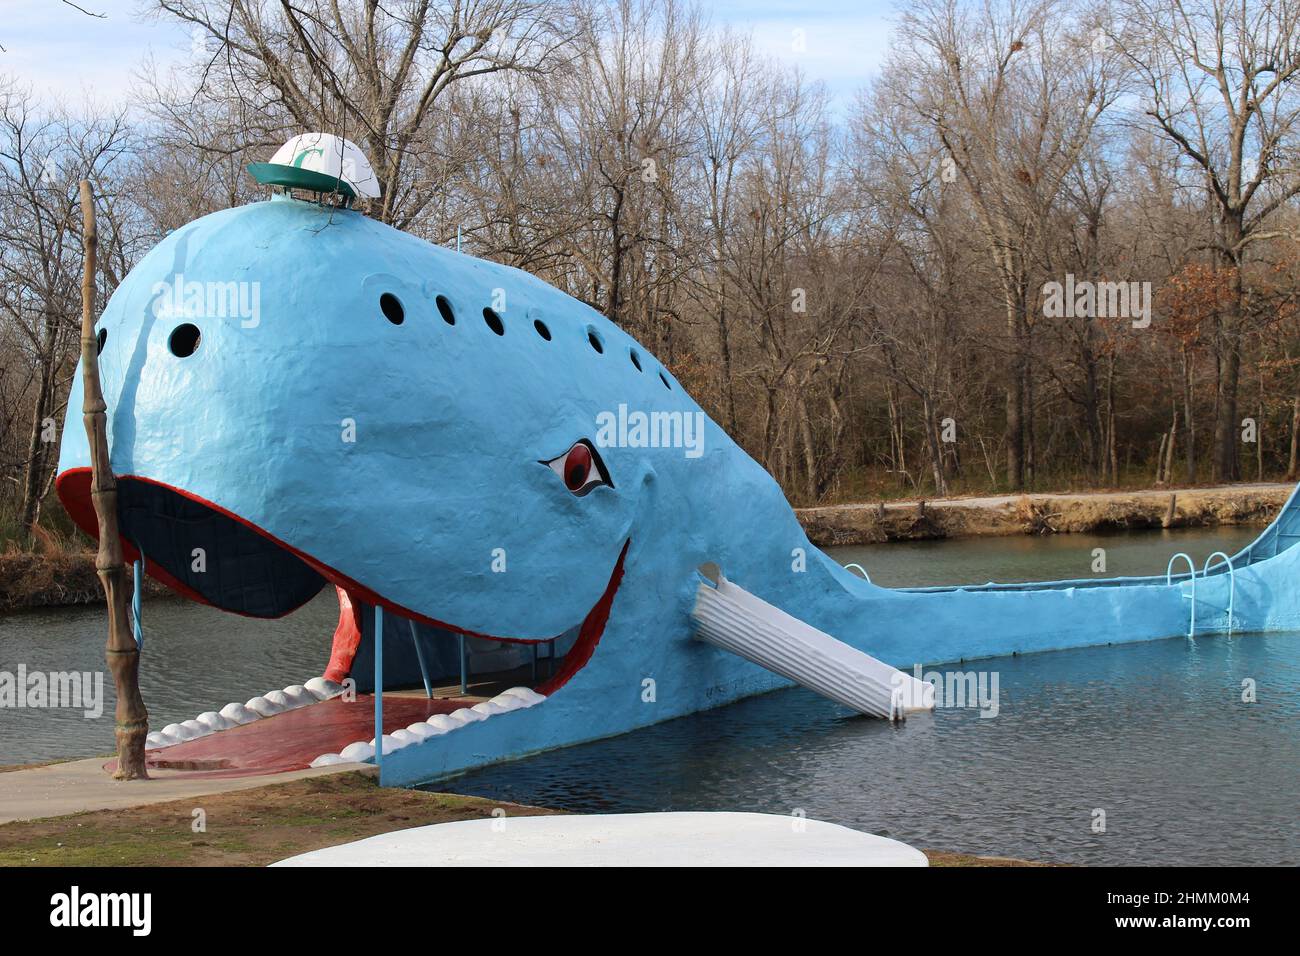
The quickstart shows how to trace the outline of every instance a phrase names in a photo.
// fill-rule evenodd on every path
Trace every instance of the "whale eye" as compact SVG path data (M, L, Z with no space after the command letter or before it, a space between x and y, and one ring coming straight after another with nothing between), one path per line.
M576 496L584 496L597 487L604 485L613 486L603 462L595 449L585 438L576 443L564 454L548 461L540 462L553 470L564 482L566 487Z

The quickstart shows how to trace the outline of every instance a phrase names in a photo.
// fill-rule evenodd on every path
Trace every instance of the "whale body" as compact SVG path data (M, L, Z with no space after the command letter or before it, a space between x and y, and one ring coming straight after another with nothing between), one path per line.
M810 543L776 482L713 421L651 353L594 309L522 271L435 246L354 212L279 196L203 217L165 237L122 281L98 322L111 463L118 478L123 545L129 560L143 552L148 573L191 599L255 618L286 615L332 584L357 621L351 642L335 643L329 678L364 675L375 607L384 608L385 636L404 625L424 639L469 637L477 648L551 646L564 652L536 689L546 700L396 750L383 758L384 783L417 783L487 763L617 734L788 685L789 680L694 638L692 615L703 566L714 565L731 581L811 626L897 667L1186 634L1194 585L1199 634L1225 630L1230 596L1235 631L1298 627L1294 498L1252 548L1201 575L889 590L849 572ZM56 488L73 519L93 536L87 439L75 419L82 402L79 374L69 400Z

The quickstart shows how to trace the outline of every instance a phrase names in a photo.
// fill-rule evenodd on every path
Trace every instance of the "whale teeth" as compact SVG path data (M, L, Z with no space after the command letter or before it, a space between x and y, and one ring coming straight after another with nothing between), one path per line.
M282 692L292 708L296 708L317 702L318 698L313 694L302 684L286 687Z
M516 687L503 692L490 700L460 708L449 714L437 714L420 723L416 723L382 736L382 751L385 755L408 746L420 744L469 724L486 720L494 716L531 707L545 700L545 696L524 687ZM338 754L324 754L316 758L310 766L328 766L345 762L353 762L374 759L375 742L372 737L368 742L358 741L348 745Z
M343 692L343 684L327 680L323 677L314 677L304 683L303 688L318 700L323 700L331 698Z
M216 711L208 711L195 718L195 722L201 725L210 732L215 732L227 729L235 724Z
M258 719L259 715L248 709L245 705L233 702L223 707L220 712L221 716L229 720L235 725L242 725Z
M429 724L422 722L410 724L405 731L421 740L437 735L440 732L435 730Z
M515 687L502 692L495 700L499 700L504 697L511 697L516 698L524 702L525 706L531 706L546 700L545 696L527 687Z
M340 764L344 764L350 762L340 754L325 754L316 758L311 762L310 767L315 768Z
M356 762L367 760L374 756L374 748L372 744L358 741L348 745L342 749L339 755L346 760Z
M316 676L303 684L290 685L282 690L274 690L241 704L234 702L227 704L218 711L208 711L191 720L165 726L162 731L152 732L146 736L146 747L156 749L191 740L335 697L343 691L343 685Z

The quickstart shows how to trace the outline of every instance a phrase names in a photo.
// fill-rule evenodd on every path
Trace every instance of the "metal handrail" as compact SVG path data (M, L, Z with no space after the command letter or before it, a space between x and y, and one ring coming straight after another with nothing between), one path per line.
M1184 552L1180 552L1172 556L1167 566L1166 575L1166 586L1172 585L1172 567L1180 557L1188 563L1190 571L1191 591L1191 618L1189 628L1188 637L1193 638L1195 633L1196 619L1196 570L1192 558Z
M870 584L870 578L867 572L860 564L854 563L849 563L843 566L847 569L852 569L856 568L861 574L862 578Z
M1231 556L1222 551L1216 551L1206 559L1202 573L1203 577L1207 576L1212 562L1217 557L1222 557L1229 569L1230 589L1230 597L1228 609L1228 626L1227 631L1230 636L1233 629L1235 597L1235 570Z

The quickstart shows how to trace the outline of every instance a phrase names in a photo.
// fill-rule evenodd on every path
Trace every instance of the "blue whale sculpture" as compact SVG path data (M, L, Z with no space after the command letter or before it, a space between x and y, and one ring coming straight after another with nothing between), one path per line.
M123 542L130 559L143 552L149 573L190 598L240 614L269 618L289 613L332 583L357 611L359 638L336 650L329 677L365 680L375 607L384 608L385 636L407 625L447 672L460 636L510 649L548 646L558 659L535 688L542 703L493 715L383 756L384 783L425 781L482 764L621 733L785 686L789 680L694 638L692 615L704 565L807 624L897 667L1187 634L1193 607L1201 633L1236 630L1300 627L1294 498L1252 547L1206 571L1170 577L889 590L850 573L810 544L776 482L709 418L654 356L594 310L525 272L440 248L351 211L279 196L205 216L169 235L125 277L98 322L112 466L118 477ZM67 422L56 488L69 513L92 536L87 444L81 427ZM78 374L68 406L70 416L82 406Z

